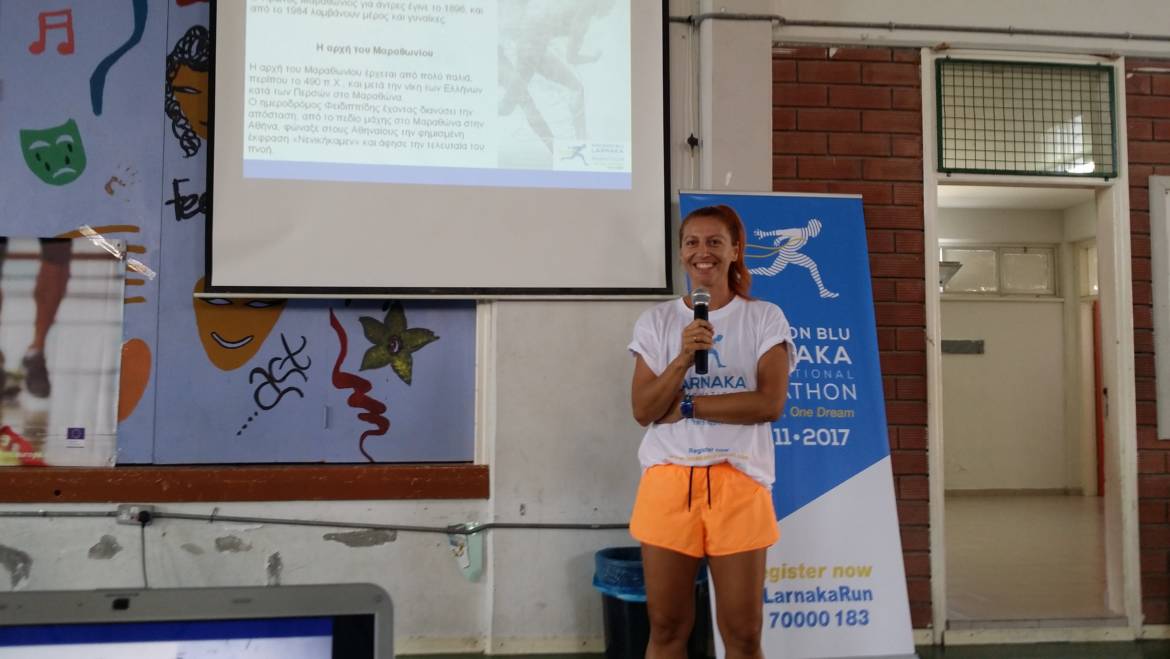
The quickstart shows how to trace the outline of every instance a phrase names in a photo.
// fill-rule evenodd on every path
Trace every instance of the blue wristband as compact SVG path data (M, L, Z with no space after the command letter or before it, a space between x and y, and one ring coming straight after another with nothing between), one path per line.
M694 417L694 405L693 396L690 394L685 394L680 404L680 412L682 417L690 419Z

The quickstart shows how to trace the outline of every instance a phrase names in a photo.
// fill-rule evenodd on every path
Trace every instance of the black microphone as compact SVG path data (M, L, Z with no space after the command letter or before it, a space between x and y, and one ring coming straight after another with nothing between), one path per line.
M708 320L708 307L710 300L710 294L705 288L695 288L691 294L691 300L694 311L694 320ZM696 350L694 354L694 363L695 373L700 375L708 373L708 351L705 349L701 350Z

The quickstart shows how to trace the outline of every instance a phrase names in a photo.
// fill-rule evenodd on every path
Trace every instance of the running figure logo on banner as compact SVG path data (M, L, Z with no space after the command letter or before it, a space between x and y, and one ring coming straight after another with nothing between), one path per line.
M745 259L763 259L774 255L775 259L770 266L749 268L752 276L774 276L784 270L790 263L806 268L814 281L822 298L837 298L839 293L831 291L825 287L817 264L812 258L800 251L811 239L819 235L822 225L819 219L813 218L802 228L789 228L765 231L757 228L753 233L757 239L775 237L772 247L749 244Z

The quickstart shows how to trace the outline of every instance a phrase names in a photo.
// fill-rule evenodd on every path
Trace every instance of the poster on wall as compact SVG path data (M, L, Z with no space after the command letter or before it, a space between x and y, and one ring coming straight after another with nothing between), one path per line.
M86 239L0 238L0 466L114 466L124 296L125 262Z
M782 537L768 552L763 595L764 655L803 658L883 656L914 656L911 626L892 475L861 196L695 192L679 196L682 216L702 206L725 204L735 209L747 227L746 263L752 275L752 295L778 304L790 320L798 361L791 376L784 416L771 427L777 473L772 495Z

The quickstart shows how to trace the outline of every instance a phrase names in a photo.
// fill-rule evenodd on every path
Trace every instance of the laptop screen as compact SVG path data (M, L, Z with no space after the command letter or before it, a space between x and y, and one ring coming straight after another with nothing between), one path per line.
M0 628L0 659L63 659L109 657L188 659L235 657L243 659L331 659L335 657L372 657L372 619L364 616L341 616L336 618L325 617L236 620L17 626Z
M387 659L392 656L392 620L388 596L380 589L366 585L325 585L269 588L224 588L153 590L114 593L92 592L0 593L0 659L226 659Z

